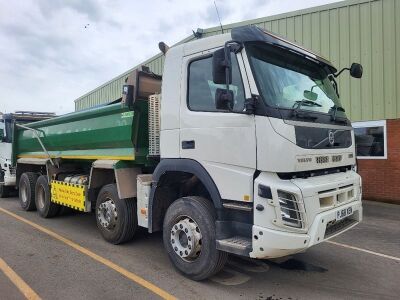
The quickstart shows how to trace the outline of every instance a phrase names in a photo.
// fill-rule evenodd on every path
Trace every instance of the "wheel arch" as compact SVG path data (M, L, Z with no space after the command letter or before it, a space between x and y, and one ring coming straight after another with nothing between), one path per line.
M171 201L170 199L168 204L163 203L157 195L161 188L165 187L164 184L168 182L173 176L178 177L178 175L186 174L189 176L195 177L204 188L208 194L209 199L217 211L222 208L222 199L216 184L207 171L199 162L191 159L177 159L162 159L154 171L152 179L153 180L149 198L149 232L154 232L161 229L163 218L165 211L160 213L158 205L164 206L163 209L166 209L171 203L183 195L176 196L176 198ZM179 178L174 179L173 183L179 183Z

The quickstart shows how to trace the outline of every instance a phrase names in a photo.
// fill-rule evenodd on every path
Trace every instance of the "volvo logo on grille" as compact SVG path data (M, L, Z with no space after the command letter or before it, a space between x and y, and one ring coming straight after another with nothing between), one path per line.
M329 144L332 146L334 145L335 141L335 132L331 130L329 130L328 135Z

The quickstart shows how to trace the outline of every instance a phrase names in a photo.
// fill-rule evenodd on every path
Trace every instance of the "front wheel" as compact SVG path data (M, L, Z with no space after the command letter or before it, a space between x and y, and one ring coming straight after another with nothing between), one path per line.
M127 199L120 199L118 195L116 184L108 184L101 189L97 198L96 207L96 214L97 226L105 240L113 244L120 244L133 239L138 227L137 221L136 200L131 198Z
M227 259L227 253L216 249L215 218L215 210L211 203L205 198L194 196L180 198L172 203L165 215L163 227L163 239L165 248L173 265L183 274L193 280L203 280L213 275L222 269Z

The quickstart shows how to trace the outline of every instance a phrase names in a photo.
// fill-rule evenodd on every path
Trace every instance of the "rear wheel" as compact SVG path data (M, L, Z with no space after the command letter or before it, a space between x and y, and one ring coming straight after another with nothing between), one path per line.
M213 275L222 269L227 260L228 254L216 249L215 219L215 210L211 203L205 198L193 196L178 199L169 207L164 218L163 233L163 237L164 245L171 261L178 270L186 276L194 280L203 280Z
M41 175L38 179L36 183L35 192L35 201L37 210L40 216L44 218L51 218L57 215L61 207L61 206L51 201L51 194L47 176Z
M113 244L120 244L133 239L138 227L137 221L136 200L131 198L127 199L120 199L118 195L116 184L108 184L101 189L98 196L96 204L96 215L97 225L104 239Z
M35 173L31 172L27 172L22 174L19 182L19 194L20 204L23 209L27 211L31 211L36 209L35 200L35 187L38 177L39 176Z

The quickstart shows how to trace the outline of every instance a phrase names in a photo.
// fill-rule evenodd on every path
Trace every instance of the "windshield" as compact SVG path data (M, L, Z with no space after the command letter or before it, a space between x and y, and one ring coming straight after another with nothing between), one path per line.
M314 61L282 49L265 44L256 43L246 45L246 49L259 91L266 104L276 108L308 110L323 113L334 113L339 117L346 117L342 108L338 97L326 70L320 65Z

